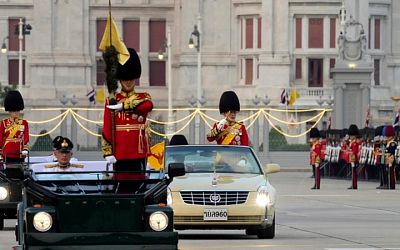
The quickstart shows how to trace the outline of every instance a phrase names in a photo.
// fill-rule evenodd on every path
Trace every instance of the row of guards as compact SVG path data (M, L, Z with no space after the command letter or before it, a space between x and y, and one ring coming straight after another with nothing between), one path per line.
M323 131L313 128L310 132L310 163L313 169L313 175L315 178L315 184L311 189L320 189L320 176L347 178L351 176L352 182L349 189L357 189L357 178L368 180L375 179L379 180L379 184L378 189L395 189L396 180L399 175L400 155L400 127L394 127L390 125L373 128L368 128L358 129L356 125L352 125L347 129L334 129Z

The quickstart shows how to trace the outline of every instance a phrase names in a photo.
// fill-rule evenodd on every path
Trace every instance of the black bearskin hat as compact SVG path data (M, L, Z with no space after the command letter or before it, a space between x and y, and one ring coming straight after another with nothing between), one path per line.
M11 90L7 92L7 93L4 100L4 105L5 111L10 112L16 111L20 111L24 109L24 101L19 91L13 90Z
M389 125L385 127L384 130L384 136L388 137L392 137L395 136L395 130L393 126L391 125Z
M349 136L358 136L359 134L359 130L357 126L358 125L353 124L351 125L350 126L348 132Z
M140 78L141 74L141 65L139 57L135 50L132 48L128 48L129 54L130 52L130 57L127 62L123 65L122 66L119 62L118 64L117 73L117 78L120 80L131 80Z
M375 132L374 135L377 136L382 136L383 134L383 130L384 126L379 126L375 128Z
M240 103L238 97L234 91L226 91L221 95L219 105L219 110L221 114L230 111L240 111Z
M314 127L310 130L310 138L320 138L320 133L318 129Z
M185 136L181 134L177 134L173 136L170 141L169 145L188 145L188 142Z

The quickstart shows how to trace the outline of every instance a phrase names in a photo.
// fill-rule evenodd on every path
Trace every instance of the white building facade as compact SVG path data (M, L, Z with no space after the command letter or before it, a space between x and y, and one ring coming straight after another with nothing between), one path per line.
M332 103L332 89L333 81L330 70L334 66L338 51L336 40L341 28L339 17L340 8L344 5L348 16L352 16L361 23L367 33L368 43L367 53L371 55L374 65L374 71L371 83L371 114L375 123L390 122L396 104L389 97L400 94L400 84L395 83L400 77L400 29L400 1L391 0L196 0L112 0L112 14L128 47L133 47L138 51L142 65L142 76L137 90L149 92L152 96L156 108L166 108L168 101L168 85L172 88L172 107L177 108L188 107L191 99L200 97L196 91L200 84L203 108L217 108L222 91L233 90L240 96L242 108L268 107L281 108L280 96L283 89L296 88L301 95L292 108L300 109L321 107L329 108ZM66 108L60 101L64 97L77 101L74 107L90 107L86 94L93 88L102 89L104 84L104 63L98 48L108 13L108 0L0 0L0 37L9 50L0 56L0 81L3 86L18 83L18 36L13 35L20 18L32 26L31 34L23 36L23 85L19 87L25 99L27 107L34 108L56 107ZM197 77L199 58L196 49L189 49L187 45L195 24L200 31L201 77ZM171 77L168 76L167 59L159 60L157 56L160 50L165 51L165 39L169 28L171 32L171 69ZM94 144L97 139L80 130L77 140L83 145ZM96 120L101 119L101 111L94 113L79 111L84 117ZM26 115L29 119L43 120L50 116L40 112ZM159 118L166 121L166 115L160 113ZM91 108L102 108L102 104L98 103ZM297 120L305 117L300 114Z

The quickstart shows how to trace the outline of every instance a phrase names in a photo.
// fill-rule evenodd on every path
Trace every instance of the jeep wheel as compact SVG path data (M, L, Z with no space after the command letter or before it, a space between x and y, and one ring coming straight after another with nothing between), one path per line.
M273 221L273 222L271 226L263 229L259 229L257 232L257 237L260 239L273 239L275 235L275 215Z

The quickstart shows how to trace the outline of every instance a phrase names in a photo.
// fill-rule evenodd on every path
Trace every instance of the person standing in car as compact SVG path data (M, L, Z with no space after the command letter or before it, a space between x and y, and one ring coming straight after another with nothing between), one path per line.
M2 144L0 155L4 162L23 162L25 157L28 155L29 144L29 128L27 120L21 118L21 112L24 108L24 101L19 91L13 90L8 91L4 100L4 105L5 111L9 112L10 117L2 120L0 124L0 137Z
M240 103L238 97L234 91L226 91L221 95L219 104L219 108L220 114L224 116L224 118L218 122L214 123L214 124L211 130L207 135L207 140L210 142L215 141L219 144L226 145L238 145L249 146L249 140L247 132L244 124L240 122L236 121L236 116L240 109Z

